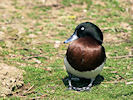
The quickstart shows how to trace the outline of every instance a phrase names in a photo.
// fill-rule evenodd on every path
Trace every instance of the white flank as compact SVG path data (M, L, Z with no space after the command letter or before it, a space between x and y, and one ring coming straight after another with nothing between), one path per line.
M76 70L73 68L71 66L67 60L65 56L64 61L64 63L66 67L66 70L72 74L78 77L89 79L93 79L91 78L95 79L96 76L102 71L104 64L104 62L98 67L94 70L90 71L85 71L81 72L77 70Z

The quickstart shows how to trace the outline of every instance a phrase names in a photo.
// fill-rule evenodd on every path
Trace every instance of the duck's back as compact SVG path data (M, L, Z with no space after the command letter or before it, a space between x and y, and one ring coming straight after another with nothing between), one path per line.
M69 45L66 55L66 57L69 63L74 69L82 72L83 71L90 71L95 69L101 65L104 61L106 57L104 47L99 44L98 43L96 40L90 37L86 37L84 38L80 38L74 41Z

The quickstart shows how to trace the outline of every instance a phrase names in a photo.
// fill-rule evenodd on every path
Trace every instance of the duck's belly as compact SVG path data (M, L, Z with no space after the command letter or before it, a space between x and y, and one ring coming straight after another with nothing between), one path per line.
M77 70L76 70L72 67L71 66L67 60L65 56L64 61L64 63L67 71L72 74L78 77L89 79L94 78L94 80L96 76L102 71L104 64L104 62L98 67L94 70L90 71L85 71L81 72Z

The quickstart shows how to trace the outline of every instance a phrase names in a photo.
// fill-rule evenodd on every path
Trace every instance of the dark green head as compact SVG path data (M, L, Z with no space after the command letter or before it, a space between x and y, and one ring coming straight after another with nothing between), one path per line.
M103 35L100 29L94 24L90 22L84 22L86 23L82 23L77 26L75 30L73 35L67 40L63 43L67 43L77 39L81 37L88 37L86 36L91 37L98 41L99 44L102 44L103 40Z

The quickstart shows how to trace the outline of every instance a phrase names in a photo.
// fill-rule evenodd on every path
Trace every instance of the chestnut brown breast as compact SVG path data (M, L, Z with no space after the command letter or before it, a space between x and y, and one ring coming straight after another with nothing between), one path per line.
M74 69L82 72L83 71L90 71L96 69L98 67L105 61L106 57L104 47L102 45L98 44L98 42L94 39L90 37L83 37L85 38L80 38L72 42L69 46L67 50L66 56L69 63Z

